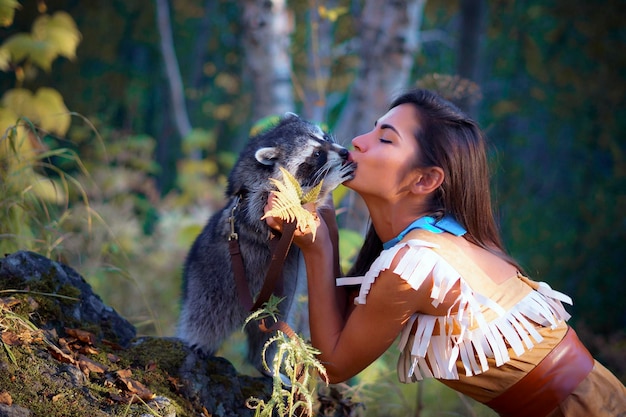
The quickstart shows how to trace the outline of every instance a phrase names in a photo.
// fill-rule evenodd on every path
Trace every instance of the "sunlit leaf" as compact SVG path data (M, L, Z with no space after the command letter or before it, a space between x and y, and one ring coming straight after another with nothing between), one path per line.
M179 163L179 169L180 175L189 176L195 176L199 175L206 176L211 176L217 174L217 167L215 163L211 161L207 160L184 160Z
M33 95L31 91L23 88L16 88L5 91L1 99L1 103L3 107L10 109L17 114L23 116L29 116L28 112L32 107L32 99ZM31 113L29 118L32 118L33 113Z
M42 87L38 89L33 98L33 102L39 117L39 125L43 130L61 135L65 135L69 128L71 121L71 115L65 104L61 95L57 90L46 87Z
M52 45L56 53L69 59L75 58L76 49L81 39L81 35L74 21L70 15L63 11L55 12L52 16L46 15L42 15L37 18L33 24L32 31L32 35L34 39L45 41Z
M10 66L11 56L10 52L8 49L4 47L0 47L0 71L5 71L9 70Z
M16 112L9 108L5 106L0 105L0 138L0 142L7 139L3 135L8 134L7 130L15 125L19 117ZM0 99L0 104L3 102Z
M225 120L232 116L234 108L231 104L222 104L216 107L215 107L212 113L212 115L215 119L220 120Z
M6 27L10 26L13 22L15 10L21 6L17 0L0 0L0 27Z
M346 7L337 7L328 9L323 5L318 7L318 11L319 15L322 19L326 19L334 23L341 15L345 14L350 10Z
M28 119L45 131L63 135L68 131L71 120L71 116L58 90L46 87L42 87L34 94L28 90L19 88L9 90L2 96L2 105L14 111L17 115Z
M265 131L273 127L279 122L280 118L278 115L272 115L260 119L253 125L249 132L250 136L256 136Z
M50 69L52 61L59 55L53 44L44 40L40 40L34 39L29 33L18 33L10 37L1 45L8 50L11 56L13 62L18 63L26 59L30 60L34 64L47 71Z
M239 79L231 74L224 72L220 72L215 78L215 85L220 87L230 94L236 94L240 88L239 83Z
M211 132L204 129L195 128L183 139L182 149L188 155L191 151L200 149L203 150L214 150L216 141L215 135Z

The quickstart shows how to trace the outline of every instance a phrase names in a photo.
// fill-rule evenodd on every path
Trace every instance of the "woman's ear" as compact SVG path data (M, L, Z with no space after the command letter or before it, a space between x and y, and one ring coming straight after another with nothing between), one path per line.
M443 169L435 166L436 167L421 168L417 177L412 186L412 192L419 194L429 194L434 191L443 183L445 175Z

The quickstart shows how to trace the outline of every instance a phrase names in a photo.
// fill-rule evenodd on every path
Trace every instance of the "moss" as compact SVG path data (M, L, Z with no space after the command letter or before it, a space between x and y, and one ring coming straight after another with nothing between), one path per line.
M231 390L233 389L232 382L232 377L227 376L216 373L213 373L209 375L210 379L217 385L223 386L225 390Z
M163 370L168 373L173 375L177 373L186 358L186 352L182 344L179 340L162 338L146 338L140 340L128 349L129 357L133 359L129 365L137 367L144 367L152 363L158 368Z
M79 417L87 415L98 417L109 415L100 409L107 408L106 403L92 396L86 396L84 391L72 387L64 376L63 368L55 366L46 356L44 352L39 351L37 355L32 354L35 349L27 349L23 347L12 347L11 350L18 364L8 363L6 353L0 360L5 368L0 378L2 388L9 392L15 404L29 409L33 415L51 417Z
M254 379L250 378L246 382L245 384L241 384L241 391L243 398L247 399L253 397L258 397L264 395L269 395L268 388L269 390L267 383L263 381L258 379Z

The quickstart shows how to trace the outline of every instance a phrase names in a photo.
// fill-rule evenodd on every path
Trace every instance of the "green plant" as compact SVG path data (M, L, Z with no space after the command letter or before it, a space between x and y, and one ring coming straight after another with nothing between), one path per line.
M313 376L317 374L326 379L325 369L315 356L321 353L308 344L284 322L279 320L278 313L278 305L282 299L272 296L262 308L252 313L247 319L245 325L249 325L251 321L257 320L261 321L260 325L263 330L270 332L275 330L276 334L269 339L264 348L264 366L272 374L273 382L272 396L266 401L256 398L250 398L247 403L248 407L255 410L255 417L271 417L275 411L280 416L312 416L314 399L313 394L317 379ZM276 344L277 349L270 368L265 359L265 353L272 344ZM268 317L276 323L270 328L265 328L265 321ZM288 382L284 380L283 372L287 375Z

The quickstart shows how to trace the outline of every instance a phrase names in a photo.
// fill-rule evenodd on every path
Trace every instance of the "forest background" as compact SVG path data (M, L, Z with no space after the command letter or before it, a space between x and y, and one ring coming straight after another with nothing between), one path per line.
M400 88L416 85L437 89L478 119L488 136L493 169L493 191L505 244L532 277L572 296L571 320L592 352L624 381L626 380L626 9L621 1L571 2L566 0L296 1L136 0L0 0L0 249L2 254L28 248L76 267L106 302L135 324L140 334L172 336L179 311L181 268L189 246L211 213L222 205L225 179L255 122L290 110L325 126L344 144L368 129ZM387 395L385 404L398 410L414 407L412 388L393 386L394 359L379 361L354 384L375 404L376 395ZM364 210L359 200L342 186L335 194L342 229L342 262L348 266L363 238ZM236 337L222 353L242 367L243 347ZM389 401L388 394L377 394L384 379L398 401Z

